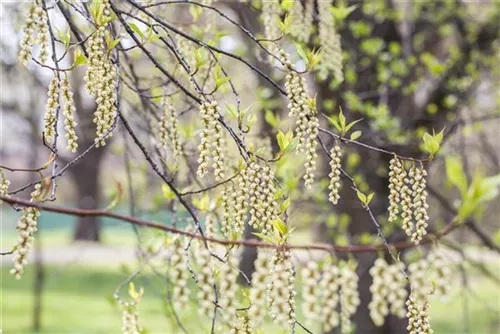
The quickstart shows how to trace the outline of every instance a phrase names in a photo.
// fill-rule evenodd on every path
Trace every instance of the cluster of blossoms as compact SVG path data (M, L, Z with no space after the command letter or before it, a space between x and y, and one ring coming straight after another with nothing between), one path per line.
M413 295L411 295L406 303L407 307L407 316L409 323L407 329L409 332L409 334L432 334L433 332L430 325L430 318L428 314L428 310L431 305L426 301L421 304L414 299Z
M236 308L237 295L238 291L238 284L237 282L239 274L238 265L239 264L238 259L229 249L224 262L217 262L218 274L218 292L219 296L218 303L222 311L222 316L225 321L232 326L236 326L238 320Z
M319 131L319 121L317 117L317 112L314 99L311 99L307 92L305 79L298 73L292 69L292 65L286 53L280 49L280 57L288 71L286 78L285 85L288 99L290 100L288 107L290 111L288 116L297 117L296 126L296 136L298 139L297 152L302 152L306 151L305 173L304 178L306 188L310 188L314 180L314 173L316 169L316 160L317 156L316 149L317 142L316 141Z
M269 51L273 54L276 54L278 51L278 46L273 42L280 38L281 34L280 29L278 24L278 20L282 12L279 0L268 0L262 2L262 10L261 17L262 23L264 27L264 39L271 42L268 47ZM270 55L269 58L269 62L274 63L275 58Z
M250 320L249 320L248 316L238 316L236 324L231 329L230 333L233 334L250 334L252 333L250 325Z
M318 302L319 299L320 301L322 290L317 288L321 278L321 271L319 267L317 262L309 261L305 267L301 270L302 286L302 307L304 314L308 314L306 322L313 325L316 321L321 321L321 308Z
M10 181L6 178L2 169L0 169L0 196L4 196L8 197L8 188L10 184ZM2 203L1 199L0 201L0 205Z
M223 210L221 220L221 229L224 235L228 238L230 238L232 233L235 233L238 237L243 232L244 226L244 219L237 218L238 208L237 210L238 202L238 192L235 188L234 184L230 183L229 185L224 185L223 189L221 193L221 198L222 202L221 205ZM244 205L240 201L239 206Z
M176 112L171 102L164 98L162 104L162 109L163 111L160 122L160 144L163 149L166 149L170 146L173 156L176 159L180 158L182 154L182 149L179 132L179 126L177 117Z
M137 307L138 301L134 300L135 301L125 302L121 303L122 311L122 330L121 328L123 334L138 334L142 333L142 329L139 325L139 315Z
M259 249L257 258L255 262L255 271L252 276L251 283L251 287L249 291L249 297L251 304L248 312L248 316L250 320L251 329L255 330L260 324L263 321L266 314L266 297L267 285L269 281L269 271L271 267L271 256L265 249Z
M395 156L390 160L389 185L390 192L389 197L389 221L396 221L399 214L399 203L401 207L402 226L406 233L416 245L418 244L427 233L426 229L428 224L429 217L427 213L428 206L427 201L426 181L427 171L422 167L412 166L408 173L399 159Z
M55 74L49 85L48 94L47 92L48 97L46 105L46 112L44 118L44 135L47 142L51 142L54 137L56 129L57 111L59 107L59 78Z
M169 274L170 280L173 284L172 294L171 298L174 303L174 306L178 309L183 309L188 306L189 300L189 286L188 288L189 270L187 264L185 260L185 253L183 245L181 241L178 239L173 242L172 253L169 262Z
M358 288L358 284L359 278L355 270L350 262L344 263L344 265L340 273L340 302L341 312L340 316L341 324L341 329L342 333L350 333L352 330L351 316L355 314L356 310L360 303Z
M340 279L340 271L338 266L330 262L328 262L323 265L322 276L319 284L319 288L322 294L321 304L321 320L324 325L325 332L330 331L340 325L340 318L337 309L339 301L339 294L338 294Z
M236 218L237 224L244 222L247 208L249 208L250 218L248 224L263 233L268 234L272 232L272 221L277 219L279 212L278 205L274 196L276 190L274 184L274 171L266 164L262 166L257 161L251 161L247 167L241 171L241 175L239 187L242 191L237 200L242 203L237 208L239 211Z
M66 77L61 80L61 95L63 99L64 105L62 111L65 118L64 123L65 127L64 128L66 132L65 137L67 141L67 148L72 152L76 152L78 146L77 142L78 138L75 131L77 123L74 119L75 106L74 105L73 95L68 78Z
M331 171L329 175L330 181L328 188L330 190L329 195L329 201L336 205L340 197L339 193L341 186L340 180L341 168L341 158L342 154L340 146L336 143L332 148L330 152L330 158L331 156L330 165Z
M97 146L104 146L106 139L112 136L111 130L116 116L116 107L115 103L117 99L116 93L116 89L117 70L113 65L104 44L105 30L105 26L100 26L89 38L87 44L87 49L89 54L88 61L88 68L85 75L86 87L87 92L91 95L96 95L96 101L97 107L95 112L93 121L96 125L96 138ZM109 9L105 9L104 13L109 12Z
M438 248L428 254L428 260L432 270L430 277L433 287L432 293L437 296L446 297L449 293L451 287L451 283L452 271L451 263L444 258Z
M290 33L290 35L297 39L297 41L307 43L309 40L312 30L313 12L314 4L314 0L305 0L305 6L303 6L301 1L294 1L292 5L289 10L289 14L291 18L292 23Z
M23 27L23 37L20 43L19 59L22 64L27 65L30 59L33 45L38 44L40 45L39 57L40 63L44 64L47 60L48 54L48 40L49 42L48 29L47 14L43 7L42 0L34 0L30 5L26 21ZM36 32L38 36L35 36Z
M19 238L15 249L13 261L14 263L14 267L10 272L16 279L20 279L23 273L23 268L27 263L27 257L33 245L34 235L37 230L37 220L40 214L39 210L33 207L26 207L22 209L22 215L16 227L19 233ZM37 183L29 201L34 202L38 202L42 200L42 187L41 183Z
M372 299L369 304L370 316L374 323L378 326L383 326L385 319L389 312L401 318L405 317L405 303L407 296L405 275L402 272L404 265L401 261L393 265L389 265L384 259L380 258L375 261L374 266L370 269L370 273L373 279L372 285L369 287L372 294Z
M331 0L327 1L318 1L318 13L319 21L318 25L320 44L322 46L319 75L323 80L327 78L329 74L333 74L336 81L341 82L344 80L342 60L343 61L342 51L341 47L340 34L337 32L334 17L331 13L330 8L331 4Z
M403 170L403 166L400 160L395 156L390 160L389 171L389 188L390 192L389 197L389 206L388 210L389 212L389 216L388 221L392 222L397 220L399 212L399 205L401 198L402 188L404 183Z
M210 251L206 248L202 246L197 250L196 255L196 259L199 270L197 274L198 284L197 300L200 302L198 311L200 315L205 315L210 314L213 312L215 300L215 292L214 290L215 282L216 284L214 274L211 263L211 256Z
M204 124L204 128L201 134L201 142L198 148L199 152L198 167L197 174L201 177L205 176L208 172L208 164L209 156L212 150L213 165L215 180L220 181L224 179L224 154L223 152L224 142L222 127L218 121L220 109L216 101L206 101L201 105L200 110L201 116Z
M267 287L268 306L271 318L277 323L286 328L292 328L295 324L295 297L296 293L294 288L295 284L295 273L291 259L291 251L276 249L272 259L272 263L271 270L269 274L270 278Z

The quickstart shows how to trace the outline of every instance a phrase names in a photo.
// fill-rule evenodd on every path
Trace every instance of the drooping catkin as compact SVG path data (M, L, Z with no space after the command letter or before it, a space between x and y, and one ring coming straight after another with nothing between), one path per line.
M46 105L46 110L44 118L44 137L47 142L51 142L55 135L56 129L56 120L57 110L59 107L59 79L56 73L54 76L49 85L48 92L48 97Z
M407 329L410 334L432 334L433 332L430 325L430 318L428 312L430 305L426 299L424 302L420 303L414 298L412 293L406 303L407 307L407 311L406 315L409 323Z
M232 253L234 252L229 250L224 262L217 262L219 284L218 285L218 291L219 297L218 304L221 308L222 316L225 322L232 326L233 326L238 322L237 311L237 302L238 284L237 282L239 274L238 266L239 262L237 256Z
M431 278L429 274L431 269L430 264L428 260L423 258L408 265L408 270L412 297L417 303L422 304L426 301L429 294L432 290Z
M403 166L401 162L396 155L390 160L389 171L389 209L389 216L388 221L392 222L397 220L399 213L399 206L401 199L400 193L401 195L404 180L403 177Z
M175 159L181 158L182 153L182 149L179 132L177 115L171 101L170 102L166 96L162 102L162 109L163 111L160 122L160 143L162 148L166 150L169 146Z
M291 259L291 251L276 249L272 259L272 266L269 274L270 278L267 288L268 306L271 318L278 324L284 328L290 328L294 326L295 322L295 297L296 293L295 288L295 273Z
M248 318L249 318L252 331L255 331L265 318L266 312L266 299L267 287L270 277L269 273L271 269L271 256L269 252L262 248L257 250L257 258L255 262L255 271L252 275L251 282L251 286L249 293L250 306L248 312Z
M214 289L215 281L214 273L211 261L210 251L206 248L202 246L197 250L196 255L196 260L199 271L197 272L198 286L197 299L199 304L198 307L198 311L200 315L209 315L213 314L216 293Z
M204 124L204 128L201 134L201 141L198 148L199 154L198 162L199 164L197 173L199 177L204 177L208 172L208 163L210 155L212 155L215 180L220 182L225 176L224 156L223 149L225 142L223 135L222 127L218 121L219 115L219 108L216 101L205 101L200 107L200 113Z
M413 179L412 175L408 175L408 173L403 169L401 173L401 177L403 184L401 188L401 206L403 222L402 223L402 227L408 236L411 236L413 232L414 226L412 219L413 212L412 207L412 196L411 198L412 193Z
M429 219L427 212L428 206L427 202L426 179L427 172L423 168L413 167L410 171L410 178L413 173L413 183L412 190L413 202L412 204L415 222L415 229L411 236L411 240L417 245L427 233L426 229L428 225L427 222Z
M246 315L241 315L237 317L237 321L233 326L231 329L230 333L233 334L251 334L252 332L250 324L250 320L248 316Z
M38 29L37 43L40 45L39 56L40 63L45 64L47 60L48 56L49 35L48 28L48 21L47 13L43 7L43 4L41 0L34 0L37 4L36 8L35 13L37 17L35 18Z
M171 248L172 250L172 254L169 260L169 268L168 272L172 286L171 295L171 299L176 310L180 310L184 309L188 306L190 290L188 285L189 275L189 270L185 258L185 253L184 246L181 239L177 238L173 243Z
M110 58L106 50L104 43L105 31L105 26L100 26L89 38L87 44L87 49L89 54L88 61L88 67L84 79L86 82L86 90L91 95L96 95L96 101L97 107L95 112L93 121L96 125L96 139L97 147L105 145L105 140L112 136L112 128L116 114L116 85L117 71Z
M31 51L36 39L35 36L36 31L35 29L37 24L36 21L37 17L36 13L37 9L41 4L41 1L32 1L29 6L28 11L27 17L23 27L23 36L20 42L20 49L19 53L18 58L21 63L26 66L31 58Z
M369 287L372 294L372 299L368 306L370 311L370 316L373 322L378 326L382 326L385 321L385 317L390 313L402 318L405 316L405 304L407 296L405 277L402 272L404 265L401 261L393 265L389 265L384 259L380 258L375 261L374 265L369 271L372 277L372 285Z
M122 334L138 334L142 333L142 329L139 324L139 313L137 307L138 301L132 301L128 302L123 302L121 306L122 306Z
M338 311L339 295L338 291L340 282L340 271L337 265L328 262L324 264L322 271L322 276L319 285L319 287L323 294L321 301L322 311L321 318L325 332L330 331L340 325L340 317Z
M318 24L320 45L322 45L318 76L324 81L331 73L338 82L342 82L344 80L342 60L343 61L340 36L337 30L334 18L330 10L331 0L327 1L318 1L318 12L319 22Z
M23 269L27 263L27 258L34 242L34 235L37 230L37 221L40 214L39 209L32 207L24 207L22 210L22 214L17 224L16 228L19 233L19 238L16 245L13 258L14 268L10 270L10 274L14 275L15 279L20 279L24 271ZM38 202L42 200L42 187L41 183L35 184L34 190L31 194L30 202Z
M264 27L264 39L269 42L266 46L271 53L275 55L278 51L278 47L275 42L281 35L280 29L278 24L278 20L282 12L279 0L268 0L262 2L262 10L261 17L262 23ZM275 58L269 55L269 63L275 63Z
M430 279L432 286L432 294L441 297L445 297L449 295L450 289L452 285L451 278L453 277L452 273L452 269L451 262L445 259L445 257L441 254L442 250L438 247L437 247L431 251L428 256L428 260L431 271Z
M248 224L258 230L265 234L270 234L273 230L272 225L272 221L278 218L278 205L274 196L276 190L274 184L274 171L265 163L262 167L257 161L252 161L248 166L246 172L243 177L246 178L245 182L249 189L248 193L250 218Z
M64 128L66 132L65 137L67 141L67 149L72 152L76 152L78 146L77 142L78 138L76 134L76 128L77 124L74 118L75 109L73 97L73 93L71 91L70 83L67 77L64 77L61 81L61 97L62 95L64 105L62 111L64 118Z
M8 192L8 188L10 184L10 182L5 176L3 169L0 168L0 196L2 196L9 197ZM0 201L0 205L2 203L1 199Z
M244 218L238 217L238 212L243 204L238 205L238 199L241 195L232 182L224 185L221 194L222 203L221 204L222 208L221 229L226 238L230 238L232 235L238 237L243 232L244 226Z
M297 39L299 41L303 42L303 32L305 28L304 21L305 18L304 13L304 7L301 1L294 1L288 11L292 22L290 29L290 35Z
M302 288L302 309L304 314L307 314L306 323L313 324L321 320L321 314L322 308L319 302L323 291L318 285L321 278L321 271L316 261L309 261L305 267L301 270Z
M331 156L330 165L331 171L329 175L330 180L328 188L330 190L329 195L329 201L336 205L340 197L339 193L341 186L340 180L341 168L341 158L342 154L340 146L336 143L332 148L330 152L330 158Z
M341 310L340 314L341 330L342 333L350 333L352 330L352 325L351 318L355 313L360 303L358 288L358 284L359 278L355 270L355 265L350 262L345 262L340 273L340 306Z
M307 92L305 80L300 74L293 70L292 65L287 54L282 50L280 50L280 58L284 64L288 71L286 77L285 86L289 103L289 116L297 117L295 130L298 141L296 149L297 153L306 151L305 173L304 178L306 188L310 188L314 180L314 173L316 169L316 161L317 155L316 150L317 142L317 138L319 131L319 121L317 117L317 112L314 99L311 99Z

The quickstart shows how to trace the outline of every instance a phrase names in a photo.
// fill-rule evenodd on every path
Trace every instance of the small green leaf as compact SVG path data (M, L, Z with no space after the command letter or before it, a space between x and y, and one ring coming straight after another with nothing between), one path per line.
M275 115L271 110L267 109L266 108L265 115L265 121L269 124L274 128L278 128L279 126L278 118Z
M176 196L175 194L168 185L164 184L162 184L162 191L163 197L167 200L173 200Z
M263 240L271 244L275 244L276 242L273 238L268 235L261 233L251 233Z
M108 48L108 52L115 48L120 42L122 39L123 38L119 38L114 40L110 43L110 44Z
M279 147L282 152L287 148L290 142L289 141L286 135L280 130L276 136L278 144Z
M362 135L362 131L359 130L354 132L350 135L350 140L354 140L353 141L357 139Z
M367 196L366 202L366 206L367 205L370 203L374 196L374 193L373 192L371 193Z
M460 160L457 156L447 156L445 159L445 164L446 174L448 179L454 186L458 188L460 192L463 200L467 193L468 184L467 179Z
M328 117L327 115L327 118L332 125L334 125L334 126L340 133L342 132L342 128L338 122L337 120L332 117Z
M72 66L73 68L78 66L87 64L87 59L83 54L79 48L78 47L74 53L74 62Z
M285 224L282 220L278 218L278 219L273 220L272 222L274 229L278 231L282 235L286 235L287 233L287 228Z
M139 27L134 23L128 23L128 24L132 30L138 34L141 38L143 41L145 36Z
M287 210L291 203L291 198L289 197L283 201L283 202L280 207L281 211L281 212L285 212Z
M366 205L367 199L366 195L361 192L362 191L356 190L357 191L357 195L361 202Z
M339 119L340 125L343 131L344 132L346 128L346 119L343 113L342 108L340 108L339 117Z
M346 132L350 131L350 130L354 125L363 120L364 119L360 119L356 120L350 123L346 126Z

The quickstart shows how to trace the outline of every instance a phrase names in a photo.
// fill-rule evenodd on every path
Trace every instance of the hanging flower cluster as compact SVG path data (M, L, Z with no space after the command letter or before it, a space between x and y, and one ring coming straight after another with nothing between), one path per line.
M430 325L430 318L428 312L430 305L426 300L423 304L419 304L414 298L411 294L406 304L407 306L407 316L409 323L407 329L409 332L409 334L432 334L433 332Z
M417 167L413 164L408 173L399 159L395 156L390 160L389 185L389 221L396 221L399 213L399 202L401 206L402 227L414 243L418 244L427 233L426 229L428 225L427 221L429 217L427 213L428 206L427 201L426 180L427 173L423 167Z
M226 238L230 238L233 232L236 236L240 236L244 229L244 217L238 216L239 208L245 204L242 202L238 202L239 196L239 191L235 187L235 186L232 182L228 185L224 185L221 194L221 198L222 202L221 204L223 211L221 219L221 229Z
M282 12L279 0L268 0L262 2L262 10L261 17L262 23L264 27L264 39L270 42L268 46L268 50L273 54L276 54L278 51L278 46L273 42L280 38L281 34L280 29L278 24L278 20ZM269 58L269 62L274 63L275 58L270 55Z
M174 158L177 159L181 157L182 153L182 149L179 132L179 128L177 116L176 112L171 102L165 97L162 102L162 109L163 111L160 122L160 144L163 149L170 147Z
M294 1L289 10L289 13L292 23L290 30L290 35L297 39L297 41L306 43L309 39L311 33L312 23L312 10L314 5L312 0L305 2L305 7L303 6L301 1Z
M43 7L43 4L41 0L35 0L30 4L26 21L23 27L23 36L20 43L19 59L22 64L26 66L31 58L32 47L36 44L40 44L39 59L42 64L46 63L48 55L48 48L49 36L48 29L47 14Z
M317 155L316 151L317 139L319 131L319 121L317 117L317 112L315 99L312 99L307 92L305 80L302 76L293 70L292 65L286 53L280 49L280 58L285 65L288 71L286 77L285 86L288 98L290 102L288 106L290 110L289 116L293 117L297 117L295 132L298 139L297 148L297 152L306 152L305 172L304 177L306 188L310 188L314 180L314 173L316 169L316 161Z
M358 284L359 278L356 273L355 268L351 262L344 263L344 265L340 273L340 302L341 312L340 316L342 333L350 333L352 330L351 316L355 314L356 310L360 303L358 288Z
M429 278L432 284L432 293L437 296L444 297L448 296L450 291L451 285L452 271L452 267L450 261L446 260L442 254L439 248L437 248L430 252L428 256L428 260L432 271Z
M0 196L4 196L8 197L8 188L10 184L10 181L6 178L4 174L3 169L0 169ZM0 205L2 203L1 199L0 201Z
M405 275L401 272L404 268L404 264L400 262L390 266L384 259L380 258L375 261L374 266L370 269L370 273L373 279L370 289L372 295L372 299L368 306L370 311L370 317L377 326L383 326L385 319L389 312L401 318L405 317L405 303L407 296Z
M19 238L15 250L13 259L14 267L10 272L16 279L20 279L23 273L23 267L28 263L27 258L34 242L34 235L37 230L37 221L40 214L39 210L33 207L24 207L22 210L22 214L16 228L19 233ZM41 182L35 185L34 191L31 194L30 202L38 202L42 200L42 187Z
M302 288L302 305L303 313L307 315L306 322L309 324L313 324L317 321L321 321L321 312L322 310L318 302L321 298L322 290L317 287L321 278L321 271L319 267L317 262L309 261L305 267L301 270Z
M75 131L77 123L74 119L75 106L74 105L73 95L68 78L64 77L61 81L61 95L63 99L64 106L62 110L63 114L65 118L64 123L65 127L64 128L66 132L65 137L67 141L67 148L72 152L76 152L78 146L77 142L78 138Z
M172 254L169 261L169 276L173 286L171 297L172 300L176 309L183 309L188 306L189 300L189 294L190 292L188 284L189 274L189 270L185 258L185 253L182 241L177 239L173 242L172 249Z
M269 274L270 278L267 287L268 306L271 318L277 323L286 328L290 328L294 326L295 322L295 297L296 293L294 288L295 282L295 273L291 259L291 253L287 250L276 249L272 259L272 266Z
M220 306L223 318L226 322L232 326L236 325L238 321L237 312L237 302L238 285L237 280L239 275L238 264L239 266L238 258L234 255L232 251L229 250L224 262L217 262L219 284L218 285L218 292L219 296L218 305Z
M252 333L250 325L250 320L249 320L248 316L238 316L236 324L231 329L230 333L233 334L250 334Z
M199 164L197 172L198 176L203 177L208 173L208 162L210 154L212 154L215 179L217 181L223 180L225 176L224 169L224 156L223 149L225 142L223 135L222 127L218 120L220 113L220 109L216 101L205 101L200 107L200 113L204 124L204 128L201 134L201 141L198 148L199 152L199 157L198 162Z
M422 305L425 300L426 301L429 294L432 290L432 286L431 281L429 275L431 267L429 261L424 258L409 264L408 269L409 276L411 289L412 298Z
M44 118L44 137L47 142L51 142L55 135L56 130L57 116L57 110L59 107L59 77L55 74L49 85L48 94L47 92L48 97L46 105L46 112Z
M215 298L215 293L214 289L215 281L214 274L211 263L211 255L209 250L204 247L200 247L196 253L196 259L199 270L197 274L198 284L198 288L197 299L199 302L199 306L198 310L200 315L205 315L212 314L214 308Z
M330 152L330 158L331 156L330 165L331 171L329 175L330 181L328 188L330 190L329 195L329 201L335 205L337 204L340 197L339 193L341 186L340 180L341 168L341 158L342 154L340 146L336 143L332 148Z
M139 334L143 332L143 330L139 324L139 318L138 305L143 296L144 290L141 288L139 292L136 291L133 283L130 283L129 288L129 294L132 300L130 301L121 301L119 302L122 309L122 334Z
M267 286L270 278L269 274L271 267L271 258L270 253L263 249L259 249L256 261L255 262L255 271L252 276L251 283L251 287L249 291L249 299L251 303L248 314L252 330L255 330L262 322L266 314L266 298Z
M112 136L111 132L116 114L116 87L117 71L112 62L104 44L106 30L105 26L100 26L89 38L87 44L88 56L88 67L84 79L86 82L86 90L91 95L96 95L96 101L97 107L95 112L93 122L97 125L96 136L97 147L105 145L105 140ZM109 12L109 2L104 1L104 13Z
M262 167L257 161L251 161L247 167L241 171L241 175L239 188L243 191L238 198L238 202L243 201L238 208L242 214L237 217L237 224L244 224L247 208L249 208L250 217L248 224L263 233L268 234L272 232L272 221L277 219L279 212L278 205L274 196L276 190L274 186L274 171L265 163Z
M343 69L342 63L343 59L341 46L340 35L337 31L334 17L330 10L331 0L327 1L318 1L318 15L319 21L318 25L320 44L322 47L319 69L319 75L322 80L324 80L332 73L336 81L341 82L344 80Z
M340 322L339 314L337 310L339 301L339 295L338 293L340 281L340 271L338 266L330 262L328 262L323 265L322 276L319 284L319 288L322 293L322 299L320 299L320 306L322 311L321 320L324 325L325 332L330 331L339 326Z

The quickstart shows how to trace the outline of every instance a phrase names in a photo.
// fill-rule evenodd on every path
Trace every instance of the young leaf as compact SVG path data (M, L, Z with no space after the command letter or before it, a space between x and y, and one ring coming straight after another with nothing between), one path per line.
M145 36L138 26L134 23L128 23L128 24L132 30L138 34L141 38L143 41Z
M458 188L460 192L463 200L465 198L467 191L468 185L467 178L463 169L461 162L459 158L455 156L447 156L445 159L445 164L446 174L448 179L454 186Z
M285 150L289 144L289 141L286 135L280 130L276 136L279 147L282 152L285 151Z
M354 132L350 135L350 140L354 140L353 141L357 139L361 136L362 132L362 131L359 130Z
M361 192L362 191L357 190L357 195L361 202L365 205L366 205L367 199L366 195Z
M278 128L278 120L274 113L271 110L267 109L266 108L265 115L265 121L269 124L274 128Z
M359 119L357 120L356 120L350 123L346 126L346 132L348 132L354 125L363 120L364 119Z
M366 205L368 205L370 203L374 196L374 193L373 192L371 193L367 196Z

